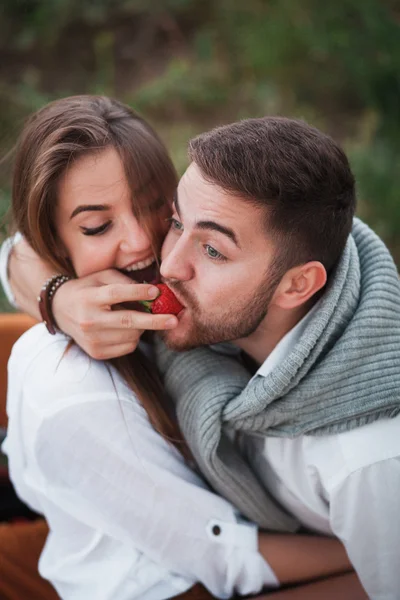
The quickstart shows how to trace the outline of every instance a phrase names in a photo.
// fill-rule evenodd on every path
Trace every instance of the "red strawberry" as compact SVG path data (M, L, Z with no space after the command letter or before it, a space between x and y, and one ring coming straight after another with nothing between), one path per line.
M156 314L172 314L176 315L181 311L183 307L170 288L165 284L161 283L155 285L160 291L160 295L153 301L140 301L145 306L147 311Z

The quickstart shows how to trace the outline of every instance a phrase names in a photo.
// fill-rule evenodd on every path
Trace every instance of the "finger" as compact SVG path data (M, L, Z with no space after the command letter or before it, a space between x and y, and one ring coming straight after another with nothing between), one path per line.
M136 349L137 345L136 343L123 343L125 344L120 344L103 346L90 353L91 357L97 360L110 360L110 359L130 354Z
M136 330L123 330L120 329L111 331L97 330L88 335L79 333L74 339L78 346L80 346L87 354L93 358L100 360L109 356L110 348L120 346L129 347L131 352L136 348L139 343L142 331ZM115 355L116 350L110 353Z
M89 346L96 347L121 344L130 343L138 343L139 340L144 330L121 328L109 328L106 326L100 330L97 326L91 330L79 328L74 338L77 343L82 347L86 348Z
M102 315L101 327L111 330L118 330L120 333L122 329L127 331L138 330L141 334L143 330L160 330L171 329L177 326L178 320L176 316L168 314L164 315L154 315L150 313L142 312L131 310L120 310L108 312Z
M94 276L98 282L104 285L115 284L133 284L132 279L128 276L115 269L109 269L97 272ZM88 279L94 275L89 275Z
M129 280L129 283L115 283L106 285L96 288L96 301L103 306L109 306L126 302L144 301L153 300L159 295L159 289L150 284L137 284Z

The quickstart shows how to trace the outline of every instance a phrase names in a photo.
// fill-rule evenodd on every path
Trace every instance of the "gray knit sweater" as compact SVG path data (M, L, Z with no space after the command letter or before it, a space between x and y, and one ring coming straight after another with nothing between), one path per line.
M205 477L216 490L235 504L244 515L267 529L282 531L295 531L297 524L272 498L256 477L227 434L229 430L285 437L294 437L305 434L322 435L341 432L359 427L378 419L395 417L400 411L400 282L396 268L385 244L364 224L355 218L353 229L337 268L308 327L286 358L266 377L257 376L249 383L249 374L239 362L205 348L179 354L170 351L158 343L157 356L168 393L175 399L179 424Z

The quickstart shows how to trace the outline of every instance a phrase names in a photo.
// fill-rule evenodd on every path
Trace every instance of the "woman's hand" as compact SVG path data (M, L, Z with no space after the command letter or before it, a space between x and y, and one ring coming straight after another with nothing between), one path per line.
M153 299L159 294L158 289L149 284L137 284L117 270L109 269L64 284L57 290L52 303L53 314L60 329L71 337L87 354L96 359L109 359L132 352L136 347L144 330L162 330L175 327L178 322L176 317L171 315L154 315L120 307L121 303ZM17 306L37 320L41 320L37 299L44 281L55 275L54 268L40 258L23 238L14 246L8 263L9 283L14 294Z
M120 307L123 303L154 299L159 293L158 289L150 284L135 284L130 278L115 270L111 269L64 283L54 296L52 307L55 319L60 329L67 334L88 354L95 359L104 360L127 354L133 351L137 346L144 330L161 330L173 328L178 324L177 318L171 315L156 315Z

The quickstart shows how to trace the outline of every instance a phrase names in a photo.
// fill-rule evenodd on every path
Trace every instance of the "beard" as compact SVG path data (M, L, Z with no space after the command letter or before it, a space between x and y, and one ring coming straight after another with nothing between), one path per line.
M217 315L203 314L197 301L187 291L183 282L171 281L166 280L167 285L180 296L186 302L186 309L190 310L190 324L183 337L179 337L174 330L162 331L162 338L169 348L176 351L186 351L201 346L233 341L248 337L254 333L268 313L269 306L275 291L283 275L284 270L271 267L265 278L258 288L249 294L247 298L242 297L238 298L227 305L225 310Z

